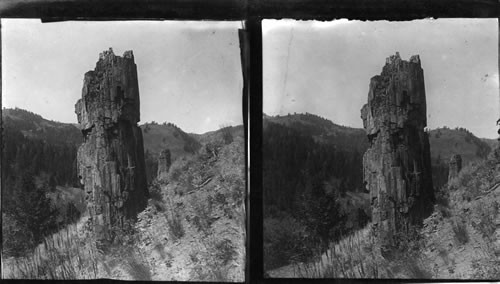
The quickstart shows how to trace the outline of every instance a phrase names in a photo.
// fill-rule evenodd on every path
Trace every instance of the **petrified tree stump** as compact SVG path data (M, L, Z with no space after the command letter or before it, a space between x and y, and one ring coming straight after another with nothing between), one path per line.
M361 114L363 124L370 142L370 146L363 158L364 172L364 180L370 193L372 213L372 220L378 236L383 243L391 243L395 233L401 231L409 224L417 224L432 211L434 198L431 170L429 141L427 134L424 130L426 126L426 102L423 71L420 64L419 55L412 56L409 62L401 60L399 53L388 58L381 74L371 78L367 104L362 107Z
M449 174L448 181L449 181L454 178L457 177L462 168L462 159L460 155L459 154L455 154L450 158L449 167Z
M165 180L167 177L169 169L171 165L171 153L169 149L166 149L162 151L161 152L158 159L158 164L157 179L161 180Z
M76 103L75 108L79 125L85 140L78 150L77 156L78 172L86 194L87 206L93 226L98 237L109 239L112 227L122 227L125 219L135 219L137 213L144 209L147 203L148 195L146 180L142 133L137 123L140 119L137 71L132 51L126 51L122 57L115 56L111 48L100 55L94 71L90 71L85 74L81 100Z

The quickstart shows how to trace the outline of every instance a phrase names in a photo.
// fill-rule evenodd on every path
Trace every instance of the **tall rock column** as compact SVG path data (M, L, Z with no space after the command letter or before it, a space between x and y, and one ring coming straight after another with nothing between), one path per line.
M381 74L371 78L368 96L368 103L360 110L364 127L371 145L363 156L364 180L370 193L372 213L372 220L380 241L392 243L393 234L400 231L408 224L417 224L432 211L434 199L431 171L429 139L424 129L426 125L426 102L423 70L421 66L419 56L412 56L408 62L401 59L398 53L387 58Z
M122 57L116 56L111 49L100 54L95 70L87 72L84 76L82 96L75 105L75 110L80 128L84 137L84 143L78 148L77 159L78 172L86 194L87 207L96 233L100 238L109 239L109 232L114 227L122 227L125 219L135 219L137 213L144 209L147 203L148 193L146 181L142 131L137 125L140 119L137 71L132 51L126 51Z

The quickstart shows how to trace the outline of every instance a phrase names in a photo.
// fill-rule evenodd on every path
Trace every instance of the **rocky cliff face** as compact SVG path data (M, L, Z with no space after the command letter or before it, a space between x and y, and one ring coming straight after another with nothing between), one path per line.
M462 160L461 155L457 154L455 154L450 158L449 167L449 173L448 180L450 180L453 178L457 177L459 173L462 168Z
M397 53L387 58L381 74L371 78L367 104L362 107L361 114L364 127L370 142L370 146L363 158L364 172L364 180L370 193L372 212L372 220L377 230L379 239L390 241L395 232L399 232L407 223L416 224L431 212L434 198L431 173L430 152L428 136L424 129L426 125L426 102L423 71L421 67L419 56L412 56L409 61L403 61Z
M97 235L103 238L109 238L110 229L115 226L121 227L125 219L134 219L139 211L145 208L148 196L146 180L142 132L136 123L140 120L137 72L132 51L125 52L123 57L117 56L110 49L100 54L95 70L87 72L84 77L82 97L75 105L79 126L84 136L84 143L79 147L77 156L78 172L86 194L87 206Z
M164 149L166 150L161 151L158 159L158 166L157 179L162 180L166 179L168 174L169 169L171 165L171 153L169 149Z

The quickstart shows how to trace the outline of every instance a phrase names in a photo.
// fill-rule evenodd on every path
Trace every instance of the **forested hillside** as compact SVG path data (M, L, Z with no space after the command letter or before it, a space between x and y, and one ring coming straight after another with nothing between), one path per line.
M472 162L477 162L485 159L492 150L490 144L479 138L466 129L460 128L451 129L447 127L432 129L429 133L429 140L431 152L431 159L433 170L433 182L435 187L438 188L444 185L448 180L448 166L450 159L453 154L461 154L463 167Z
M363 155L368 147L368 141L364 130L336 125L327 119L307 113L272 117L264 114L263 125L263 180L265 269L272 269L294 261L305 261L314 254L309 247L320 247L328 240L334 240L341 234L349 233L363 226L370 219L369 196L364 187L363 180ZM445 127L429 131L434 186L437 190L448 181L448 164L452 154L461 154L464 166L471 162L477 162L485 159L492 149L488 144L464 128L450 129Z
M263 143L263 161L264 239L265 266L267 270L288 263L293 260L304 261L313 255L312 247L326 245L328 240L337 238L351 230L358 228L368 221L366 206L367 194L363 193L362 172L362 155L369 144L362 130L338 126L325 119L309 114L300 114L281 117L269 117L264 120ZM350 202L351 196L353 200L359 197L361 202Z
M24 110L18 109L4 109L2 113L3 127L3 161L2 174L6 181L6 185L11 185L15 178L21 176L25 172L29 172L37 176L45 174L52 185L67 185L71 186L76 185L78 181L76 175L76 151L77 147L82 140L80 132L74 125L45 120L40 116Z
M74 125L45 120L39 115L20 109L4 109L2 113L3 127L2 137L3 141L2 158L2 164L3 242L4 254L20 254L36 245L45 235L55 230L66 223L71 222L81 213L78 209L79 205L69 202L56 204L67 189L73 192L70 188L79 186L76 170L76 155L77 147L81 140L81 133Z
M180 157L193 155L200 147L200 143L194 138L172 123L165 123L159 124L155 122L147 123L140 126L143 133L144 146L146 169L147 180L149 184L156 176L158 157L162 150L169 149L171 154L171 161L173 162Z

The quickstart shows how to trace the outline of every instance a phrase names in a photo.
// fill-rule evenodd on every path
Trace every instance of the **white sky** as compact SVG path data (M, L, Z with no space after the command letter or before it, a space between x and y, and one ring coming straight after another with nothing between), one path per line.
M42 24L40 20L2 19L2 86L3 90L2 105L8 108L19 107L41 115L45 118L63 122L76 123L75 104L81 96L84 73L95 68L100 52L112 47L115 54L121 56L125 50L133 50L137 67L141 105L141 123L153 121L174 123L187 132L202 133L218 129L222 125L242 125L242 79L238 33L241 22L126 21L118 22L97 22L77 21L46 23Z
M402 22L377 21L373 22L349 21L345 19L331 22L280 20L264 20L263 24L264 112L269 115L305 112L313 113L329 119L338 124L361 128L360 108L366 103L370 78L381 73L386 58L398 51L403 60L409 60L411 55L419 54L424 72L427 103L428 127L432 129L444 126L453 127L465 127L479 137L497 138L495 123L499 116L498 35L498 24L496 19L432 19Z

